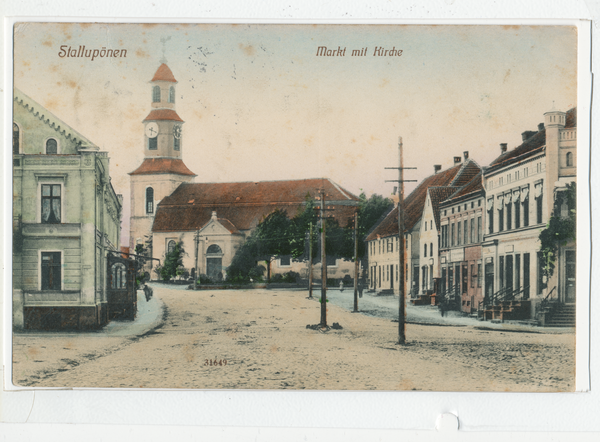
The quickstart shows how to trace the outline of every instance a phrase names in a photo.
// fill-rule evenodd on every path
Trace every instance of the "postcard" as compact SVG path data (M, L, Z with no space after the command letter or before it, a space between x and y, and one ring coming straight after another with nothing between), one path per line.
M584 182L577 181L589 155L589 140L578 136L578 27L567 25L357 25L17 22L14 27L12 275L12 388L41 388L446 391L475 392L573 392L576 388L576 331L584 320L579 306L588 304L587 280L578 280L579 269L589 261L588 232L577 229ZM582 108L579 123L588 134L589 107Z

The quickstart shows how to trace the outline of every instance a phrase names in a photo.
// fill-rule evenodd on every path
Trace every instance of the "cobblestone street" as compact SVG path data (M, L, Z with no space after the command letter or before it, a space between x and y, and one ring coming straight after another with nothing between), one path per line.
M344 328L323 333L305 327L320 322L320 305L317 300L308 300L306 291L262 290L236 291L187 291L183 287L155 285L154 294L164 305L164 319L153 329L127 336L122 333L16 333L13 342L13 378L16 385L48 387L255 389L412 390L455 391L571 391L575 388L575 335L573 331L557 333L539 329L526 332L508 327L489 329L468 325L407 325L407 346L397 346L398 324L387 319L352 313L336 305L328 305L328 324L338 323Z

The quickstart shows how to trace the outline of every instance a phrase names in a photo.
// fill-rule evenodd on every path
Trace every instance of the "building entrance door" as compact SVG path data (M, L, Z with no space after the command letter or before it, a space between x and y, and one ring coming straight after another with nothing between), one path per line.
M565 262L566 262L564 283L565 303L575 303L576 299L576 254L574 250L566 250L565 253Z
M486 263L485 266L485 295L484 295L487 300L491 300L494 292L494 267L493 263Z
M135 287L135 278L136 274L134 261L111 253L107 255L107 268L108 266L107 284L108 320L119 319L132 320L135 318L137 307L137 295Z

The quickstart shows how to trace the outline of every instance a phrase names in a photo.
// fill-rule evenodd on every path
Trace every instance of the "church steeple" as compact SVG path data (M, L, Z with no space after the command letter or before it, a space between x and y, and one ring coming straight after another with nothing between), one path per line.
M145 128L145 158L157 157L166 158L181 158L182 144L182 125L183 121L178 115L175 109L176 105L176 87L177 81L169 67L163 62L157 70L151 81L151 104L152 110L144 120Z

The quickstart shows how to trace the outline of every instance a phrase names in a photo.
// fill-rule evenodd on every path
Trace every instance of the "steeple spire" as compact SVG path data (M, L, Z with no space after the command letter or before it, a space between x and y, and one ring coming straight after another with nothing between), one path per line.
M162 64L166 64L167 62L166 56L165 53L166 42L170 40L172 38L169 36L167 37L161 37L160 40L162 44L162 56L160 60L160 61Z

